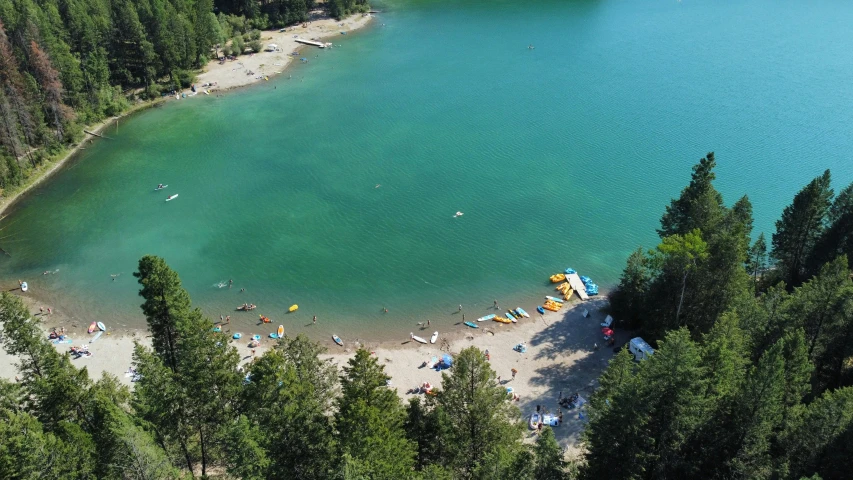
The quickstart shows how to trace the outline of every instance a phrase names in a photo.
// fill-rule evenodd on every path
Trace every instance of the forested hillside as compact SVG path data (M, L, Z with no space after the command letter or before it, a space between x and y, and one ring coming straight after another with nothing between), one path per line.
M829 170L806 185L783 211L769 246L763 233L750 245L752 230L751 204L745 195L728 208L713 185L715 160L711 153L694 167L691 182L665 210L659 231L661 242L653 251L636 250L628 260L618 289L611 297L613 313L659 347L657 353L637 366L625 350L612 360L591 403L591 420L584 437L589 450L582 470L583 478L765 478L796 479L817 474L825 478L848 478L853 468L853 292L849 259L853 257L853 183L834 194Z
M83 126L122 112L134 101L159 97L161 93L188 86L196 70L217 54L240 54L261 49L259 30L306 21L311 11L320 7L336 18L368 9L366 0L330 0L323 3L310 0L72 0L6 0L0 3L0 190L23 183L28 172L64 146L78 139Z

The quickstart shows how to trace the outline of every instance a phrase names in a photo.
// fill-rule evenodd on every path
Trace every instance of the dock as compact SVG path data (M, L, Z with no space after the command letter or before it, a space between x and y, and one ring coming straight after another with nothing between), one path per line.
M581 299L585 301L589 299L585 286L581 280L578 274L574 273L575 274L567 274L566 277L571 286Z
M295 41L302 44L314 46L321 48L325 48L327 44L317 41L309 40L305 39L297 38L293 40Z

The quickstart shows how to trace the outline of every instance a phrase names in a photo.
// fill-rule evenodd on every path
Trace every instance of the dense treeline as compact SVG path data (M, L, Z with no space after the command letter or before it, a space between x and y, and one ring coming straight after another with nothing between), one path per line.
M283 339L241 371L239 355L225 334L214 332L214 324L194 308L176 273L160 258L149 256L140 259L137 276L153 347L134 346L133 363L139 377L132 392L108 374L96 381L72 365L68 356L57 352L19 299L4 292L0 298L0 316L5 351L20 357L19 382L0 381L0 479L48 478L161 479L189 477L260 479L451 479L566 479L570 473L552 433L547 427L532 447L521 443L524 424L482 352L472 347L457 354L450 374L443 374L443 388L405 405L388 385L389 378L375 356L362 348L341 370L321 357L324 348L302 336Z
M853 184L834 195L829 170L808 184L784 210L769 248L763 233L750 245L752 219L749 198L743 197L728 209L713 185L715 160L712 152L694 167L691 182L665 210L659 231L661 242L653 251L636 250L629 258L618 288L611 298L613 311L629 326L639 328L647 340L657 341L658 352L637 366L625 350L613 359L591 401L590 422L584 436L588 450L582 470L583 478L763 478L794 479L816 475L826 478L848 478L853 465L853 292L849 259L853 258Z
M158 97L161 93L190 86L195 70L217 55L236 55L261 50L260 29L284 26L308 20L310 11L322 7L335 18L369 10L365 0L330 0L321 4L310 0L60 0L7 0L0 3L0 190L21 184L29 171L65 145L80 138L82 126L122 112L133 100Z

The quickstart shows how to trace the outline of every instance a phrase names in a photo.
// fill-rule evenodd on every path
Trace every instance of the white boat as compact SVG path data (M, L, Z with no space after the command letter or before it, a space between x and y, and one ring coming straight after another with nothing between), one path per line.
M439 333L438 331L435 331L431 337L430 339L430 343L433 344L436 342L438 337Z
M166 200L167 202L172 200L178 197L179 195L177 194L176 194L169 196Z
M106 331L106 329L105 325L101 322L97 322L96 324L99 330L104 331Z
M27 282L22 282L21 285L21 290L24 292L28 291L28 286Z
M427 341L421 337L417 336L416 336L412 333L410 333L410 335L411 339L415 341L426 345Z

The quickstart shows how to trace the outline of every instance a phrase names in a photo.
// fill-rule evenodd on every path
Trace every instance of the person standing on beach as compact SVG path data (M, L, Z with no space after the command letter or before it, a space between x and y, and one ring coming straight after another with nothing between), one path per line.
M499 308L497 300L495 298L494 303L494 308L497 310L499 310Z
M315 314L313 317L312 323L315 324L316 324L317 318Z
M463 309L462 305L460 304L458 308L458 310L460 313Z
M225 317L226 323L230 324L230 315Z
M513 368L511 370L512 379L514 380L514 377L515 379L517 373L518 373L517 369Z

